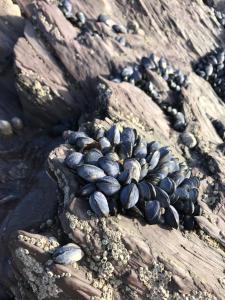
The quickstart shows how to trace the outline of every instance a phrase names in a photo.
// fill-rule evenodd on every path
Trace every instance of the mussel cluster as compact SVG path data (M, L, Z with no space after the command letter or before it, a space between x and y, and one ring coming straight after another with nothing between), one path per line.
M216 49L208 53L203 57L197 63L194 67L195 71L198 75L202 77L206 80L210 82L215 91L221 99L225 102L225 49L221 48L216 48Z
M73 12L73 8L71 0L64 0L59 2L59 7L62 11L67 19L74 25L80 28L86 23L86 18L83 12L77 12L75 15Z
M99 129L94 140L85 133L78 131L70 131L65 135L67 143L73 146L74 151L65 158L65 165L74 173L75 179L79 183L79 188L76 196L88 201L93 212L99 217L135 211L144 217L149 224L163 224L177 229L181 224L187 231L195 228L195 221L194 216L201 215L201 209L197 202L198 195L199 179L196 177L191 177L191 172L185 163L179 163L177 159L172 155L169 147L161 147L159 143L154 141L148 143L140 137L134 129L127 127L120 131L118 125L114 125L108 130Z
M176 69L163 57L159 58L152 52L149 57L142 57L140 64L132 66L130 65L124 68L119 72L112 77L112 81L119 83L125 81L126 81L135 85L141 89L147 94L163 109L165 113L171 117L174 128L179 131L183 131L186 126L186 121L183 113L177 111L177 109L173 107L164 101L160 93L154 84L151 79L151 75L149 72L153 71L158 73L167 83L171 90L178 92L180 92L181 88L184 87L186 88L188 84L187 79L187 75L184 75L180 70Z
M170 88L175 91L179 92L182 87L187 87L188 84L187 79L187 75L184 75L181 70L174 68L164 57L158 58L153 52L147 57L142 57L139 65L131 66L126 67L113 78L113 82L114 81L118 82L127 81L136 85L137 85L146 91L152 93L155 88L152 82L149 80L148 71L153 71L158 72L167 83Z

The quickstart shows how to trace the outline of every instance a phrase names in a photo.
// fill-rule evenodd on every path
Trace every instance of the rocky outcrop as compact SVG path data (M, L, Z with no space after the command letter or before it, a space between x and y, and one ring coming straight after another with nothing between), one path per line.
M0 16L1 32L0 39L4 40L4 53L11 55L14 46L15 82L21 105L13 88L14 77L0 77L0 97L14 101L0 103L1 118L9 120L15 115L22 115L27 125L23 130L3 139L0 151L0 206L0 230L1 244L0 283L17 299L192 299L224 299L225 289L224 278L225 224L225 161L223 140L216 131L209 117L225 122L225 105L214 91L210 84L193 72L191 64L216 46L224 46L224 32L213 11L200 0L192 1L144 1L72 1L74 15L81 10L86 16L86 25L80 27L65 16L56 1L37 1L17 0L25 20L16 11L17 17L9 17L12 11L5 8L10 1L3 1L4 14ZM166 229L157 225L148 225L141 217L121 215L100 220L90 213L89 205L74 196L77 188L74 176L64 165L63 160L71 148L63 143L62 137L51 137L60 134L64 127L50 127L66 119L73 119L73 125L92 134L99 127L107 128L114 121L121 125L135 127L142 136L149 140L160 140L162 145L170 145L174 154L182 160L186 159L194 174L201 178L199 202L204 211L203 216L196 218L199 228L193 232ZM152 72L151 77L164 100L184 113L187 124L184 133L192 134L198 144L189 148L183 141L181 134L171 127L170 118L152 98L137 87L127 82L119 83L110 81L109 75L122 67L139 62L142 56L148 55L152 52L164 57L188 75L189 85L178 93L171 91L165 81L156 73ZM63 266L54 262L52 254L57 247L72 241L79 245L85 254L82 260L69 266ZM129 28L127 33L116 34L111 27L116 24ZM96 21L100 12L109 15L110 19L106 23ZM8 34L10 28L4 25L5 20L18 29L15 34ZM0 60L1 70L8 74L11 66ZM29 126L49 127L41 130Z

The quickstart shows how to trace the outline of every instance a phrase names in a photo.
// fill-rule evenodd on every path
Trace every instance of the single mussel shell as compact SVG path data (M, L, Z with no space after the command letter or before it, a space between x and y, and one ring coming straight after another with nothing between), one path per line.
M105 154L109 152L110 152L110 151L112 148L110 141L105 137L103 137L99 139L100 148L101 148L103 154Z
M176 209L171 205L169 207L165 209L165 215L164 213L165 223L168 225L172 227L177 229L179 226L179 215Z
M66 265L73 264L73 263L78 261L81 260L84 255L84 254L80 247L77 245L73 243L70 243L66 245L56 249L56 250L53 254L53 259L55 263Z
M148 142L147 147L148 153L155 152L155 151L160 149L160 143L156 141L153 141L149 143Z
M98 161L98 166L104 171L106 175L110 176L115 177L119 174L120 168L118 162L112 160L105 157L101 157Z
M63 9L65 10L66 14L71 14L72 12L72 7L73 9L71 0L64 0L63 3Z
M135 180L137 182L138 182L140 178L141 168L140 164L137 160L132 158L133 159L127 159L125 160L123 165L124 169L124 170L128 170L130 173L131 178Z
M182 213L183 213L184 209L185 203L183 200L179 199L175 200L177 201L173 201L173 205L176 209L178 211ZM172 204L172 201L171 202Z
M89 182L94 182L101 178L105 177L106 175L103 170L93 165L87 164L83 164L85 165L79 166L77 168L77 173L80 177Z
M148 156L147 159L146 159L149 164L149 170L153 170L158 165L160 158L160 152L157 150L155 151Z
M147 163L143 165L142 164L140 176L140 180L144 179L147 175L149 170L149 167Z
M104 194L98 191L96 192L94 192L89 198L89 203L92 210L98 217L103 217L101 216L107 217L109 214L109 208L107 200Z
M135 144L136 136L136 131L135 131L131 128L127 127L125 128L124 128L121 134L121 142L124 143L128 142L132 144L133 145Z
M186 189L182 187L178 187L175 192L177 198L184 200L190 199L189 198L189 193L187 189L186 191Z
M197 201L198 195L199 193L197 188L194 188L190 190L189 193L189 199L195 204Z
M139 191L136 184L132 183L123 187L120 193L120 201L122 205L125 209L129 209L136 205L139 199Z
M153 199L154 199L154 195L152 195L151 190L152 192L152 188L148 182L144 181L138 183L138 187L139 191L140 199L142 199L146 201Z
M141 140L140 141L134 149L133 154L135 157L136 158L138 159L145 158L147 154L147 146L146 142L145 142Z
M105 154L105 157L111 160L115 161L119 161L120 158L119 157L117 153L115 152L109 152Z
M118 145L120 142L120 133L119 129L117 125L113 125L106 133L106 136L112 145Z
M81 151L82 151L87 147L91 145L95 144L95 140L91 139L93 138L87 137L78 137L76 140L75 144L74 144L76 148L77 149Z
M194 230L194 229L196 225L196 223L194 217L189 215L185 215L183 219L183 225L185 230Z
M105 194L105 195L110 196L116 193L120 190L120 182L119 184L118 180L111 176L106 176L102 178L98 180L97 180L96 184L99 190Z
M85 185L80 189L79 194L84 197L88 197L96 191L96 187L94 183L90 183Z
M118 147L118 153L121 159L131 158L130 157L132 156L133 150L133 144L130 142L125 142L121 143Z
M79 152L74 152L72 153L66 157L65 162L66 166L69 168L74 169L82 163L83 159L83 154Z
M83 137L87 137L86 133L77 131L77 132L72 131L72 133L71 131L67 137L67 140L70 145L75 145L76 143L77 138Z
M189 178L187 178L186 177L182 183L182 187L184 187L184 186L190 189L193 188L198 188L200 184L199 178L195 176Z
M159 186L162 190L164 190L167 194L172 195L175 191L176 188L175 183L171 178L168 177L164 178L164 179L160 181Z
M155 200L159 201L159 202L161 206L162 207L167 208L165 207L169 207L170 203L170 199L168 194L163 190L160 187L156 186L155 185L156 195Z
M102 152L98 149L96 148L92 148L94 149L90 149L84 156L84 162L87 164L91 164L96 165L100 157L101 158L103 156Z
M123 170L125 171L121 172L117 178L120 183L123 184L130 184L132 179L131 174L129 170Z
M145 217L148 223L152 225L155 224L159 224L160 222L161 213L160 208L160 203L158 201L154 200L152 201L148 201L145 206Z

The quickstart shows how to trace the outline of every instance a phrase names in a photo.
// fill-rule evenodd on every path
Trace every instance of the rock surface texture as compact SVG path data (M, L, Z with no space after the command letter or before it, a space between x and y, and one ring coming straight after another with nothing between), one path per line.
M216 120L225 126L225 103L216 93L210 83L194 73L193 66L202 56L218 47L224 48L225 28L218 22L214 9L223 11L222 1L183 0L112 0L72 1L42 0L1 0L0 6L0 299L37 300L52 299L102 299L180 299L225 299L225 154L224 133L219 132L212 120ZM186 160L194 175L200 178L198 202L203 210L203 215L195 218L199 227L193 231L170 230L158 225L150 225L136 213L105 218L97 218L90 210L89 204L75 195L78 188L74 174L64 165L64 159L73 148L64 142L68 129L85 131L92 136L99 128L108 129L112 123L135 128L139 134L148 140L159 140L162 145L169 145L180 161ZM150 77L167 106L167 111L140 88L128 82L119 83L111 80L115 71L140 63L141 58L152 54L166 59L176 68L188 75L188 85L175 93L157 72L150 72ZM169 105L185 115L186 125L182 133L175 130L172 125ZM76 244L76 251L71 245ZM59 248L67 244L67 248Z

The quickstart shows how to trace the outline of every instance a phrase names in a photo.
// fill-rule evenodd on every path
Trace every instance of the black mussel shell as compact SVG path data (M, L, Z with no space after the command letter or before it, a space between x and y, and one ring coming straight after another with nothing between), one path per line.
M75 169L82 163L83 159L83 154L79 152L74 152L72 153L66 157L65 162L65 163L68 168Z
M82 166L78 166L77 169L77 173L80 177L89 182L94 182L101 178L105 177L106 175L103 170L93 165L87 164L83 164Z
M105 157L101 157L98 161L98 165L106 174L106 175L110 176L115 177L119 174L120 168L118 162L112 160Z
M179 226L179 215L176 209L171 205L167 208L166 208L164 216L165 222L168 225L172 227L177 229Z
M80 189L79 194L84 197L88 197L96 191L96 187L94 183L90 183L85 185Z
M120 201L122 205L125 209L129 209L134 206L135 206L139 199L139 191L136 184L132 183L123 187L120 193Z
M162 207L167 208L165 207L169 207L170 203L170 199L168 194L163 190L160 188L156 186L155 188L156 192L156 195L155 200L159 201L159 202L161 206Z
M103 155L99 149L93 148L94 149L90 149L84 156L84 160L85 164L92 164L97 165L98 160L103 156Z
M120 142L120 132L117 125L113 125L106 133L106 136L112 145L118 145Z
M194 230L194 229L196 225L196 224L195 220L193 216L185 215L183 219L183 225L185 230Z
M109 214L109 208L107 200L104 194L98 191L96 192L94 192L89 198L89 203L91 207L91 208L98 217L102 217L103 216L107 217Z
M110 176L106 176L97 180L96 184L99 190L105 194L105 195L110 196L116 193L120 190L120 183L114 177Z
M155 201L148 201L145 206L145 217L148 223L151 224L159 224L160 222L161 213L160 208L160 203L158 201L154 200Z

